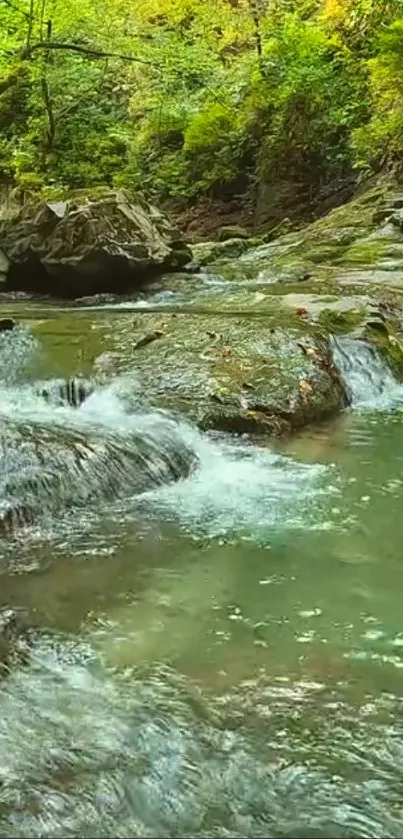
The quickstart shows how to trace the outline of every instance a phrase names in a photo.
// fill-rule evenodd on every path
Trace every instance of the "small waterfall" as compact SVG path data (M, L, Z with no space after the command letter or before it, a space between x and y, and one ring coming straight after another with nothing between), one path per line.
M317 496L320 490L318 482L325 468L310 464L300 464L262 448L238 441L209 438L192 425L176 417L143 406L137 396L137 382L121 377L108 386L95 388L77 408L64 401L49 401L48 394L52 387L48 381L45 396L41 396L42 383L9 388L0 388L0 533L8 533L47 517L63 513L68 507L76 509L126 499L128 503L137 495L136 507L145 513L179 521L187 528L215 536L235 530L271 526L280 520L296 526L303 520L305 527L313 495ZM61 382L55 381L56 394Z
M41 382L34 386L39 395L50 403L57 405L69 405L76 408L80 407L83 403L94 391L94 385L84 379L77 377L72 377L68 379L59 379Z
M56 380L53 388L48 382L44 395L38 385L0 389L0 531L6 531L22 524L30 523L42 514L55 513L69 506L81 506L98 501L109 501L124 496L131 496L187 476L197 463L197 455L187 443L178 422L161 412L140 410L129 413L112 388L102 388L91 393L89 387L81 389L88 396L80 405L79 400L67 399L60 381ZM53 393L55 401L48 397Z
M307 521L313 495L317 496L324 467L299 463L243 441L205 435L189 422L152 408L145 402L141 383L131 374L116 376L110 384L101 386L82 378L32 380L32 368L25 377L26 367L40 347L29 340L29 333L14 331L8 334L16 340L12 381L6 379L8 359L12 357L11 344L0 344L0 534L57 515L72 507L79 519L78 510L91 506L102 513L105 504L117 501L130 507L136 495L135 510L177 521L187 528L212 535L271 526L280 521L295 526Z
M377 407L386 408L403 400L403 387L397 383L382 355L373 347L361 340L348 337L338 337L332 336L330 343L334 362L344 379L349 399L353 406L373 408Z

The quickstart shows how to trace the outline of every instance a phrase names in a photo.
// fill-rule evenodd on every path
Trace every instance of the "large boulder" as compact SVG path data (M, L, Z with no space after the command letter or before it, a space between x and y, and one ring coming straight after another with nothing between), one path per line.
M140 197L133 199L123 190L106 192L97 196L54 202L42 202L26 206L13 217L2 220L0 224L0 276L3 280L3 290L26 290L52 294L63 297L74 297L108 291L122 291L138 286L154 272L178 269L191 260L191 254L178 233L160 211Z

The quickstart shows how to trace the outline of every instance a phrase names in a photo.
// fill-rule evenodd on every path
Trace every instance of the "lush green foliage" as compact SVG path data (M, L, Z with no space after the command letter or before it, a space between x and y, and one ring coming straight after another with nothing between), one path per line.
M354 166L366 169L403 160L403 0L167 0L124 0L0 0L0 180L25 193L87 187L105 183L140 188L159 196L244 193L256 183L286 177L318 184L339 176Z

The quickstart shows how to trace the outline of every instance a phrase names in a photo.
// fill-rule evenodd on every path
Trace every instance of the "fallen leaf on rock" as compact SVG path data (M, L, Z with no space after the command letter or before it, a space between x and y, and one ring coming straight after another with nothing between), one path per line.
M296 314L299 316L304 316L308 315L308 311L306 308L302 307L297 307L296 310Z
M134 346L134 351L147 345L155 340L164 336L164 330L157 329L150 333L149 333L139 340Z
M232 348L228 346L226 347L224 347L222 351L222 355L223 357L227 357L231 355L232 351Z
M309 382L303 379L302 378L299 382L299 388L304 397L308 394L312 393L312 387Z
M314 348L310 347L306 347L304 344L298 343L298 345L302 352L309 357L314 358L318 357L317 356L317 352Z

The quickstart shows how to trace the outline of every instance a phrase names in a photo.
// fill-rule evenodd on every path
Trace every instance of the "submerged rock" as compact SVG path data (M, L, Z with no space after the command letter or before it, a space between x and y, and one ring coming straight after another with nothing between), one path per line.
M28 634L29 630L25 615L22 611L6 607L0 607L0 675L7 673L11 665L21 663L26 660L28 654L29 648Z
M94 391L94 384L77 377L73 377L69 379L60 379L45 381L36 385L35 388L39 395L48 402L57 405L67 405L78 408Z
M103 378L105 377L110 378L114 374L115 374L119 367L119 357L118 353L109 352L105 352L94 359L94 371L97 377Z
M192 260L190 251L163 214L140 197L133 199L123 190L106 192L100 196L56 202L42 202L24 207L17 215L0 221L0 246L2 271L5 277L4 290L20 289L48 293L63 297L81 297L108 291L123 291L139 285L150 274L159 270L175 270Z
M16 325L16 321L12 318L0 318L0 332L9 331L10 331L14 329Z

